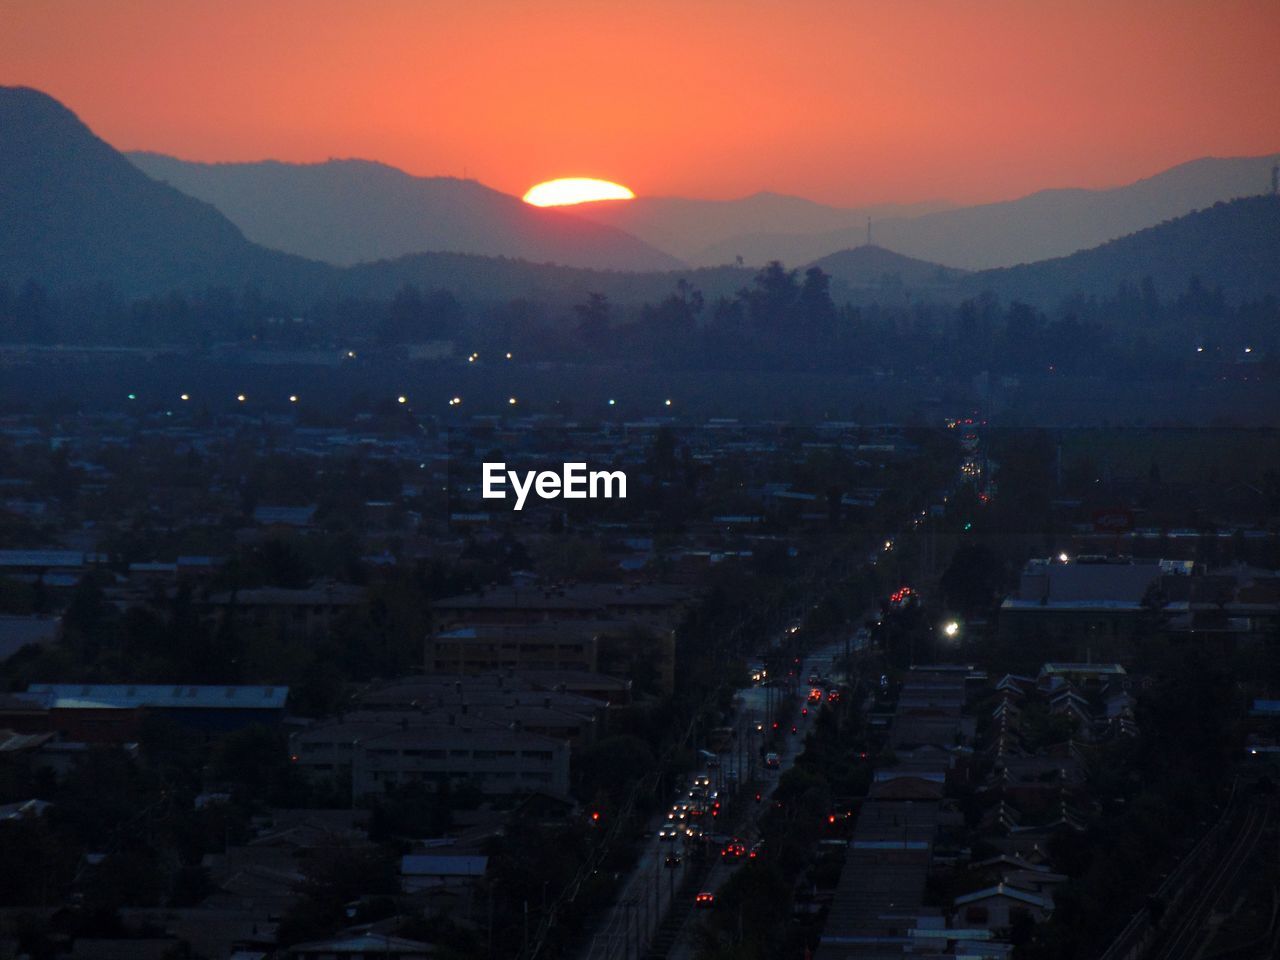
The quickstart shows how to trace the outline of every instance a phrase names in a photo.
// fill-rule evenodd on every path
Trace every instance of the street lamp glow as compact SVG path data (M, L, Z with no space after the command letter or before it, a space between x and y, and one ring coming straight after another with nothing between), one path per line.
M611 398L607 401L609 406L613 406L616 404L616 400Z
M512 353L508 351L505 355L506 360L511 360L512 358Z
M668 399L665 400L665 406L669 407L672 406L672 400L668 398Z
M517 398L513 396L508 398L508 405L517 405Z
M943 626L943 633L949 638L953 638L957 636L961 627L958 622L954 620L946 622Z
M1069 555L1065 552L1061 552L1058 556L1058 561L1065 564L1069 562Z
M190 399L189 394L184 393L180 395L180 400L185 402Z
M298 396L292 393L289 397L289 401L292 403L298 402Z
M399 395L396 401L400 404L404 404L407 403L407 397L404 395Z
M246 395L242 394L238 394L236 398L238 402L246 402Z

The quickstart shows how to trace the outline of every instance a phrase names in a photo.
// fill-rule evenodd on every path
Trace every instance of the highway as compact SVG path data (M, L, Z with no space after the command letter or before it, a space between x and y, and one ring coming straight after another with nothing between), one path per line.
M769 807L768 802L782 774L789 770L803 750L805 736L815 721L818 711L812 708L805 717L799 713L810 686L804 681L810 672L830 676L835 657L842 655L845 643L841 640L823 646L806 657L795 671L795 684L786 688L772 688L776 690L787 690L787 694L795 699L797 707L794 719L797 729L796 735L785 735L779 754L780 764L777 769L763 770L758 780L763 800L750 811L747 823L739 826L740 835L753 840L755 819ZM715 860L701 886L705 890L715 893L746 860L740 859L722 859L717 851L712 851ZM696 952L692 931L697 924L686 919L667 955L670 960L692 960ZM766 688L756 687L742 692L746 714L757 709L763 717ZM689 915L696 920L697 912Z
M809 688L804 681L810 671L829 674L833 659L844 651L843 640L817 650L795 667L794 676L774 679L774 686L753 685L737 691L734 748L719 757L720 766L705 770L716 785L733 778L745 784L753 775L763 800L757 805L747 796L748 822L736 828L744 834L759 812L765 809L780 776L791 767L802 750L805 736L816 717L816 709L803 717L798 706ZM698 867L697 861L683 855L683 843L660 840L657 833L667 822L665 806L650 822L646 840L635 867L623 885L616 900L581 954L579 960L631 960L645 955L681 887ZM787 697L797 702L795 735L785 735L778 751L780 763L777 769L767 769L758 761L760 735L755 729L756 720L764 722L770 698ZM739 862L722 863L718 847L709 850L710 870L698 888L715 891ZM692 956L687 937L681 935L669 956ZM682 851L681 865L672 869L664 865L667 854ZM707 833L731 832L706 825ZM683 784L681 795L687 792L688 784ZM673 790L670 800L680 799ZM692 925L685 923L682 934Z

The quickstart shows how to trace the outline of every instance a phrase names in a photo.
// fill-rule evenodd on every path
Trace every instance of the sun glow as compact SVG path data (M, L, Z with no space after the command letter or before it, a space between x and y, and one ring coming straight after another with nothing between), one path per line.
M527 203L540 207L567 205L604 200L625 200L634 199L634 193L626 187L609 181L591 178L561 178L537 184L524 195L523 200Z

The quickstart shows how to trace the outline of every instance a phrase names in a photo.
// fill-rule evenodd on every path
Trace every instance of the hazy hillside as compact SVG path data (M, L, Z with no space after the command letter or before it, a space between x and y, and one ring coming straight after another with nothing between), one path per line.
M873 216L872 243L912 257L959 268L978 269L1006 266L1067 255L1219 202L1262 193L1269 185L1271 168L1280 155L1244 158L1205 158L1186 163L1131 184L1107 190L1062 189L1041 191L1016 200L909 215ZM762 231L733 238L700 255L686 258L693 262L727 262L740 254L748 264L760 264L776 258L790 264L809 262L833 252L866 243L866 218L851 226L800 236L775 224Z
M674 287L676 276L653 271L640 273L594 271L502 258L439 253L413 255L345 270L262 247L248 240L215 208L148 177L53 98L26 88L0 88L0 224L0 281L18 286L31 279L54 291L103 284L128 297L217 286L240 290L251 285L268 295L288 297L300 310L328 290L390 297L403 283L453 290L461 296L484 301L541 296L560 301L597 290L625 299L661 298ZM734 290L750 278L741 271L724 271L719 281L711 274L686 274L706 281L709 289ZM572 225L586 236L603 229L584 223Z
M638 304L658 301L672 293L682 278L709 298L731 295L750 283L755 271L733 267L707 268L664 272L605 271L466 254L435 253L404 256L393 260L357 265L343 270L338 281L339 290L351 296L387 298L407 282L424 289L448 288L464 301L492 303L525 299L567 306L584 300L588 293L601 293L617 304Z
M0 98L0 279L16 284L32 279L51 287L106 283L129 295L181 286L263 284L278 289L321 285L332 268L254 246L216 209L147 177L110 146L92 134L71 111L46 94L27 88L1 87Z
M444 177L421 178L373 161L337 160L313 164L268 162L204 164L151 153L133 153L128 156L142 171L218 208L250 239L265 246L340 265L385 259L414 253L440 251L512 257L596 269L661 270L682 267L682 262L611 226L590 222L563 210L540 209L474 181Z
M869 295L884 299L890 297L916 300L937 297L948 299L954 296L958 282L965 274L961 271L898 254L875 245L864 245L830 254L809 265L822 270L832 278L832 291L837 300L842 293L856 299L862 299Z
M951 206L941 201L911 205L883 205L860 208L837 208L797 197L763 192L746 197L723 201L662 197L638 197L632 201L602 202L579 207L581 216L619 228L694 265L711 266L734 263L741 253L748 265L760 265L777 258L794 265L830 252L837 248L819 244L812 256L790 257L788 243L802 244L805 237L841 231L862 232L847 246L864 241L867 219L912 216ZM778 243L749 250L741 249L740 238L764 231L782 238Z
M712 299L749 285L753 271L729 267L666 272L594 271L501 258L443 253L418 254L342 269L263 248L247 240L214 208L147 177L52 98L27 88L0 88L0 244L0 280L16 285L32 278L54 289L103 283L128 296L218 285L238 290L253 284L269 294L288 296L302 309L327 290L385 298L407 282L426 289L447 288L466 300L495 302L519 297L565 303L598 291L619 302L659 301L684 278ZM964 275L878 247L859 247L824 258L816 264L832 275L836 298L887 300L892 297L948 299L986 289L1049 307L1075 292L1106 297L1124 283L1135 287L1150 275L1162 296L1177 294L1196 275L1208 286L1221 285L1232 299L1280 293L1280 197L1258 197L1218 205L1074 255L1014 268Z
M1170 297L1186 289L1191 277L1198 277L1206 287L1221 286L1228 299L1238 301L1280 294L1280 197L1268 195L1222 203L1073 255L1041 262L969 274L961 283L969 291L988 289L1007 299L1017 298L1048 306L1072 294L1107 295L1124 284L1136 289L1149 276L1161 296Z

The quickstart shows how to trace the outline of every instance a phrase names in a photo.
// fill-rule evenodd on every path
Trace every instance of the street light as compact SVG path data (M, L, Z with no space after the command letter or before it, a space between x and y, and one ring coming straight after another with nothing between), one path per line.
M945 623L942 628L944 635L950 639L954 639L960 632L960 624L955 620L950 620Z

